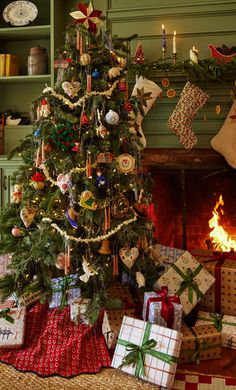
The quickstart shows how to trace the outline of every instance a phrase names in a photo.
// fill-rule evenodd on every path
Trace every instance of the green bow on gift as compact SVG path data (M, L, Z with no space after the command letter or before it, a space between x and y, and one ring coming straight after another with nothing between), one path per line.
M52 289L52 292L60 292L62 293L61 300L59 308L62 309L66 306L67 302L67 290L75 288L75 279L71 276L66 276L61 279L62 280L57 280L57 283L58 287Z
M4 318L7 321L13 324L14 322L14 318L8 315L8 314L10 310L10 308L7 308L0 310L0 318Z
M221 332L222 330L222 326L223 326L222 322L223 316L222 314L212 313L210 313L211 318L212 316L213 322L213 323L215 327L217 330L217 331Z
M120 368L125 366L132 365L132 367L136 366L135 372L135 376L140 377L138 378L144 377L145 373L144 364L146 354L149 354L154 357L163 361L168 364L177 363L178 360L175 356L171 356L165 353L158 351L154 350L157 344L157 342L153 339L149 339L150 334L152 325L150 323L146 323L146 325L142 343L140 346L118 338L118 344L125 346L127 351L131 351L122 359L122 365L121 363Z
M194 280L194 279L199 272L200 272L203 267L200 263L197 268L193 271L189 268L188 267L185 275L174 263L172 266L175 271L180 275L183 280L180 285L179 289L175 293L180 296L186 288L187 290L188 288L188 299L190 303L193 303L193 292L195 292L198 300L203 297L204 294L201 292L197 284Z

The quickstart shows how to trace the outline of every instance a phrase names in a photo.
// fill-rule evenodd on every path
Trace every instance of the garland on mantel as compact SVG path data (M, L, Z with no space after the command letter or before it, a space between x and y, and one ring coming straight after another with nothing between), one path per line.
M227 63L219 62L219 59L211 58L197 61L199 64L193 63L189 60L180 61L175 63L173 61L171 58L166 58L165 60L161 59L153 62L141 64L137 64L133 63L129 64L129 71L131 74L142 75L146 76L151 74L156 75L157 74L182 73L184 77L187 75L188 79L193 82L198 83L205 81L213 81L222 83L230 81L235 80L236 70L236 60L234 59Z

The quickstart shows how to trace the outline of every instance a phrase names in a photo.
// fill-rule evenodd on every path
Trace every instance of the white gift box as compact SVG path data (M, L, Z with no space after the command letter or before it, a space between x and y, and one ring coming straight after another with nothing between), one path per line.
M89 320L86 316L86 312L89 304L91 301L90 299L82 298L78 298L73 300L72 299L69 303L70 307L70 320L73 322L78 323L82 323L87 325L91 325Z
M26 318L26 308L11 308L6 314L14 320L13 324L4 317L0 318L0 348L16 348L22 346L24 341L25 328Z
M182 339L182 334L174 330L129 317L124 316L119 335L111 366L115 368L119 368L130 375L137 376L147 381L164 387L168 387L172 388L174 381L175 374L177 366L177 361L179 356ZM123 360L130 353L128 344L133 343L136 347L144 346L147 340L155 340L156 345L144 353L144 375L140 375L137 371L138 365L132 363L126 366L122 366Z
M12 254L3 254L5 255L0 255L0 276L3 276L7 274L11 274L12 272L12 270L8 267L11 262L12 256Z

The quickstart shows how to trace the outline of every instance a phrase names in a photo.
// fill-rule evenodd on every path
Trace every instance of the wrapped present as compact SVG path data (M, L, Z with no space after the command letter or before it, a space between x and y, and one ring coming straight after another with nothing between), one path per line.
M52 298L49 304L49 308L53 308L62 307L64 306L72 300L76 298L80 298L81 296L81 289L78 287L76 287L77 279L77 275L67 275L69 276L54 278L51 280L52 294Z
M193 250L191 252L202 265L214 276L216 280L215 284L210 288L202 300L201 300L199 308L202 310L210 312L219 313L236 316L236 302L234 292L236 288L236 254L233 252L213 252L205 250Z
M192 310L201 299L214 282L215 278L187 251L185 251L172 266L168 269L166 273L160 277L154 286L155 289L161 286L168 286L168 287L172 294L178 294L183 308L183 313L186 315Z
M107 289L108 302L106 306L107 308L111 309L115 308L119 309L124 308L134 308L135 304L133 296L128 286L116 285L115 285Z
M124 316L128 316L133 317L135 316L135 309L122 309L120 310L105 310L104 313L102 325L102 332L104 336L108 349L110 349L114 348L117 342L118 336L122 322Z
M168 387L172 388L174 380L182 339L182 334L174 330L166 328L140 320L125 316L122 323L118 339L111 366L115 368L119 368L126 373L133 375L150 382L164 387Z
M12 271L9 267L10 262L11 264L12 254L3 254L5 255L0 255L0 277L5 275L7 274L11 274L12 272Z
M39 300L40 300L41 291L37 288L38 284L36 283L32 283L31 285L32 291L29 291L25 292L21 295L20 296L18 300L18 305L21 307L28 307Z
M159 263L163 263L164 267L164 272L173 264L177 261L177 259L186 251L184 250L170 247L158 244L155 244L149 247L149 249L150 255L153 260Z
M214 325L209 324L207 325L203 325L196 327L188 327L183 325L181 329L183 336L182 344L179 359L179 363L189 362L193 362L198 363L203 360L209 360L214 359L221 358L221 354L222 350L221 345L221 333L215 329Z
M143 320L152 323L180 331L181 326L182 322L182 307L179 296L175 295L168 295L168 289L166 286L161 288L161 290L154 292L144 292L143 316Z
M231 349L236 349L236 317L232 316L206 312L202 311L199 311L198 314L197 320L195 324L196 327L201 326L205 324L213 324L214 326L221 334L222 347L233 348Z
M87 325L91 325L89 319L88 317L87 319L86 313L88 306L91 301L90 299L82 298L76 298L78 299L74 299L69 302L70 308L70 319L71 321L77 323L75 324L82 323Z
M0 311L0 348L13 348L22 347L24 340L25 329L26 317L26 308L6 308L1 310Z

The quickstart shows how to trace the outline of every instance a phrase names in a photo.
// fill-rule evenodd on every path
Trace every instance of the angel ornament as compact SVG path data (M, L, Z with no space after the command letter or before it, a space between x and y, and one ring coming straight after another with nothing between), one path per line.
M97 274L97 273L93 268L87 261L85 257L83 257L82 267L84 272L84 274L79 277L80 280L86 283L87 283L91 276L93 276Z

